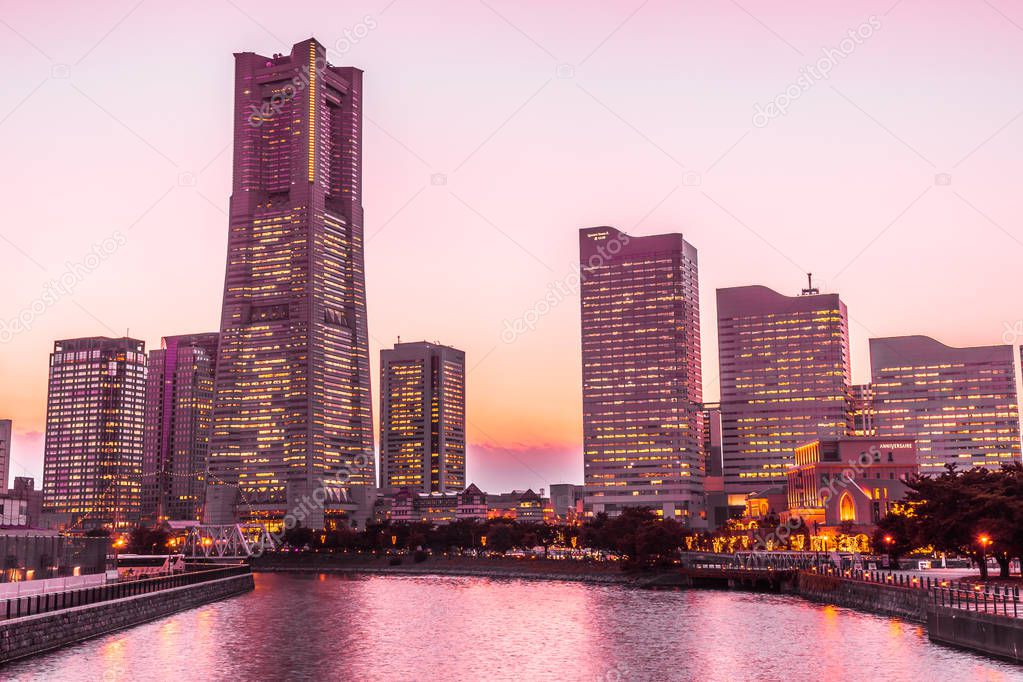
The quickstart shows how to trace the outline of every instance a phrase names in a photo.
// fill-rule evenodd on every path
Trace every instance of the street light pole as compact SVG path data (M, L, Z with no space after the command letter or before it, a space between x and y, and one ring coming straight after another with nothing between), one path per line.
M989 536L985 534L981 534L978 539L981 546L981 573L982 579L987 579L987 568L986 555L987 547L991 544L991 540Z

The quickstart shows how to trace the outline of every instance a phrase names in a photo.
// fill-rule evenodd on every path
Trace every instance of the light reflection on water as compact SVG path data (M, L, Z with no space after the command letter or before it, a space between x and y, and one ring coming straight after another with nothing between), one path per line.
M256 574L256 591L10 665L0 672L2 679L123 680L306 680L598 680L603 682L660 680L949 679L1021 680L1021 668L931 644L920 626L780 596L718 591L645 591L616 586L472 578Z

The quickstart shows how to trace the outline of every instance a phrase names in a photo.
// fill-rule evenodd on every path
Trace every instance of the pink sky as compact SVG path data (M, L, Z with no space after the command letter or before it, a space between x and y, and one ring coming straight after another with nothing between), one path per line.
M706 3L481 1L300 3L236 0L82 3L0 3L0 56L7 67L0 99L0 176L7 207L0 225L0 320L8 325L41 297L44 286L116 231L126 240L56 300L37 306L29 329L0 339L0 416L15 419L14 474L41 477L47 358L53 339L129 332L157 348L161 336L218 328L227 228L233 51L283 52L312 34L333 51L332 62L365 69L364 171L369 309L375 373L379 348L401 338L437 340L466 350L468 366L469 477L489 491L582 480L578 298L564 298L511 344L501 340L505 322L533 311L552 285L572 275L579 227L609 223L634 234L681 232L700 250L705 396L717 396L714 288L757 283L794 295L812 269L824 291L839 292L851 310L854 379L868 378L867 337L921 333L953 345L998 344L1023 315L1018 288L1023 242L1019 196L1023 142L1023 8L1006 0L794 3L747 0ZM798 87L799 74L865 24L870 36L834 60L829 78ZM754 127L753 114L795 84L800 90L784 114Z

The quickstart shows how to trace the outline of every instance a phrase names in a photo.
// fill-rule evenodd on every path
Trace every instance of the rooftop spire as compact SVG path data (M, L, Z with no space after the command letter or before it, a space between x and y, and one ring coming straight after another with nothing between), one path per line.
M802 289L801 294L805 296L812 295L816 295L820 293L818 288L814 287L812 281L812 273L807 273L807 288Z

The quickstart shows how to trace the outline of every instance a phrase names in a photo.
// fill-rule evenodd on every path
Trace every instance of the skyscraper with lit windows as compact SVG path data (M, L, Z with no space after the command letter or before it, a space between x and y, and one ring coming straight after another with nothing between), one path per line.
M209 441L212 422L213 390L219 334L214 333L163 337L162 348L150 350L147 378L144 454L142 477L142 518L148 521L171 520L200 520L205 494Z
M394 492L406 488L417 493L460 493L466 488L465 467L466 444L465 439L465 354L462 350L423 341L415 343L398 343L393 348L381 350L380 440L381 488L386 492Z
M250 519L275 525L306 500L318 500L302 524L313 528L357 522L375 488L365 285L361 171L362 71L326 63L324 47L311 38L293 46L291 52L268 57L250 53L235 54L234 160L228 249L217 373L206 519L217 524Z
M726 493L738 497L786 481L786 469L792 465L795 449L809 441L845 437L852 428L850 385L851 381L847 308L837 294L820 294L811 286L800 296L785 296L761 285L717 289L718 332L723 466Z
M58 523L74 528L125 527L137 521L140 513L147 360L144 341L128 338L93 337L56 341L50 357L46 426L44 453L43 512Z
M610 226L581 229L580 235L584 465L586 507L594 513L605 512L613 515L630 506L648 506L667 517L690 523L703 513L703 479L704 475L698 267L696 249L678 234L632 237Z
M962 470L978 465L991 469L1020 460L1020 432L1013 346L1007 345L963 348L949 347L925 335L870 339L871 385L875 429L879 437L910 437L915 439L921 474L940 474L946 464L956 463Z

